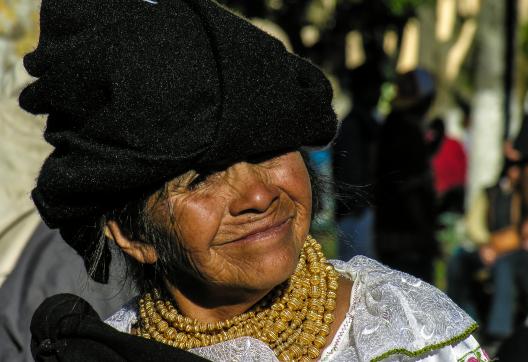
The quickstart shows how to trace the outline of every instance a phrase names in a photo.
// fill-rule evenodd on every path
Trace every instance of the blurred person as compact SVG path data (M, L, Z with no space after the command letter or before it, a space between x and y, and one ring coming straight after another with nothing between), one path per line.
M338 239L339 257L345 261L356 255L362 255L374 257L373 233L374 221L374 212L371 206L371 186L373 182L375 157L379 127L375 114L381 91L382 78L379 69L367 63L350 72L350 89L352 93L353 107L351 111L342 121L332 148L333 175L337 194L335 212L338 231Z
M520 239L519 248L501 255L501 254L496 255L495 263L493 273L493 283L494 287L487 331L490 337L501 340L510 336L518 327L519 323L525 320L528 315L528 220L525 216L519 227Z
M523 221L521 187L521 164L506 160L498 183L477 195L466 216L466 229L470 244L457 250L450 260L448 268L448 294L472 316L485 322L484 332L490 340L502 340L513 333L516 308L516 294L528 291L528 281L523 274L528 275L526 268L528 261L525 249L528 235L528 224ZM491 294L489 308L482 304L482 296L475 296L476 291L481 288L482 270L490 272Z
M504 146L504 151L506 158L515 161L528 160L528 114L525 114L522 120L520 129L515 139L509 139L505 141Z
M523 184L521 188L522 196L523 214L528 213L528 141L528 114L525 114L518 134L514 140L506 140L504 146L505 154L507 158L514 162L519 162L525 165L522 169L521 181Z
M425 118L435 96L435 82L430 73L422 69L418 69L399 76L397 80L397 94L393 104L393 109L381 127L377 161L376 184L376 212L375 216L376 250L378 258L389 266L402 270L429 282L433 282L433 262L438 253L438 247L434 235L436 219L435 204L435 197L432 174L429 161L430 152L424 136Z
M446 134L444 120L440 118L436 118L431 123L426 134L426 137L430 144L432 157L431 162L434 179L434 185L438 203L437 213L454 212L462 214L464 211L464 192L466 180L467 168L467 157L463 146L460 141L453 138Z

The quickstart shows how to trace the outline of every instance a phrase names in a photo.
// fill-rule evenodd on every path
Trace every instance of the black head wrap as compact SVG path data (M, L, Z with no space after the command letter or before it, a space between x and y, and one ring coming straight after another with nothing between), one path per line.
M23 91L20 97L21 107L35 114L49 114L44 138L56 148L44 163L32 197L45 222L53 229L100 215L126 201L132 194L163 183L190 169L230 163L264 153L298 148L302 146L322 146L330 142L336 132L337 122L331 105L332 91L329 83L320 70L308 62L286 51L281 43L211 0L161 0L157 3L141 0L43 0L41 7L41 32L38 47L23 59L29 73L38 79Z

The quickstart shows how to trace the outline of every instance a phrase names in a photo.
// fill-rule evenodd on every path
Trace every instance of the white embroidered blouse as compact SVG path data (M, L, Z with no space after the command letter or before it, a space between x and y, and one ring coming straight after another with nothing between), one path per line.
M388 268L369 258L358 256L348 262L331 261L339 273L353 282L349 311L332 341L321 354L320 361L395 362L474 362L491 361L471 334L477 327L474 321L444 294L434 287L407 274ZM244 337L206 347L191 349L190 351L212 361L278 361L274 353L265 343L250 337ZM137 300L133 299L105 321L121 332L130 333L132 325L137 322Z

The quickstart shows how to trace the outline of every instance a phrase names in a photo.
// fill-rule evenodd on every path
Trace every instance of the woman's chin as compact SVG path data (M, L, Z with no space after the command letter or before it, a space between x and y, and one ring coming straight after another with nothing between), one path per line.
M249 287L250 284L255 290L270 290L287 280L294 272L298 262L299 254L294 250L277 250L276 252L266 255L251 263L246 264L245 278Z
M274 243L274 247L271 248L267 247L263 251L258 248L249 248L229 247L216 249L216 258L210 261L214 263L214 267L204 268L204 270L213 270L213 273L207 273L208 280L214 280L215 285L223 285L233 290L234 289L261 291L270 290L287 280L295 271L304 242L300 242L294 235L294 233L290 233L288 237Z

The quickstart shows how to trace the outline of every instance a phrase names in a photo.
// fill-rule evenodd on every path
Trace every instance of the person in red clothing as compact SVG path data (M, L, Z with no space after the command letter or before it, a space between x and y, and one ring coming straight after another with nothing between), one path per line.
M434 183L436 192L441 195L452 189L459 187L464 187L466 181L467 165L467 157L464 148L460 141L450 137L444 133L444 137L441 141L438 151L432 158L432 166L434 174ZM444 129L444 122L440 119L435 119L432 126Z
M437 118L432 122L426 135L426 137L432 149L431 166L433 172L434 182L434 186L439 202L439 207L440 211L445 210L458 211L462 212L467 171L467 155L461 142L445 134L445 129L444 120Z

